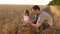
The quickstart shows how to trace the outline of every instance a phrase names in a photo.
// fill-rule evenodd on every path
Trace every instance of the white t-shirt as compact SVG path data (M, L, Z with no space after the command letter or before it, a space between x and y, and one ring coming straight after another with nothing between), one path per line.
M26 23L29 19L29 16L24 16L24 20Z
M27 24L29 20L29 16L24 16L23 22L24 20L23 24Z

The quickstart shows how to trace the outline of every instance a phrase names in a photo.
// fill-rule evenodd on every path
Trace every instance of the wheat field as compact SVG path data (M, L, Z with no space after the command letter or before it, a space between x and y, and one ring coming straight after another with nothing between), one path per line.
M26 28L25 26L22 26L22 21L21 21L23 17L22 16L23 15L23 12L25 10L28 9L28 10L31 10L31 9L33 5L0 5L0 34L38 34L38 31L36 31L37 29L35 29L30 25L27 26ZM53 10L55 6L54 7L52 5L53 9L52 8L50 8L50 6L48 6L49 8L46 8L47 6L40 6L41 7L41 10L43 9L52 15L52 16L54 20L54 27L47 29L43 31L43 34L60 34L60 28L59 27L60 27L59 23L60 24L59 20L60 21L60 13L59 12L58 13L54 13ZM34 18L34 15L31 13L31 11L30 12L31 21ZM46 9L44 9L45 7ZM57 11L57 9L55 9ZM56 16L55 14L57 14ZM60 8L58 9L59 10ZM31 28L33 28L31 29ZM49 11L49 12L48 12ZM59 13L59 14L58 13ZM56 22L56 23L55 22ZM58 23L57 23L58 22ZM56 33L55 33L56 32Z

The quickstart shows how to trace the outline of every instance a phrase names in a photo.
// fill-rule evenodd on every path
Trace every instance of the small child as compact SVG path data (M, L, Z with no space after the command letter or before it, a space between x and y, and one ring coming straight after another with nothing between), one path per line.
M29 11L27 10L24 11L23 20L23 25L28 24L30 20L29 15Z

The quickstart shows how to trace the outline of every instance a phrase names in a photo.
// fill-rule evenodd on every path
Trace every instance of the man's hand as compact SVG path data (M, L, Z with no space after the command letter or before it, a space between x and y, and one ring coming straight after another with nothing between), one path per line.
M28 20L28 24L31 24L33 22L29 21Z
M36 28L39 28L41 24L39 23L34 24L32 23L31 25Z

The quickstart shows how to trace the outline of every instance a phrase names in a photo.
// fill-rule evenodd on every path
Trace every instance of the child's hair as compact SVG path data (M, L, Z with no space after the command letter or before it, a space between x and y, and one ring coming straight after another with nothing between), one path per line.
M29 11L27 10L25 10L25 13L27 13L29 17L29 15Z

